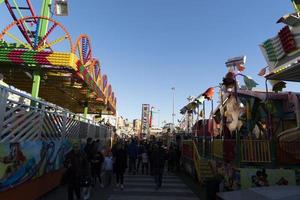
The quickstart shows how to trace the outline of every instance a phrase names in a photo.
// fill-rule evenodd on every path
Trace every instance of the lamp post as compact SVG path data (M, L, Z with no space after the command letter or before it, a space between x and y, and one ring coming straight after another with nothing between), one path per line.
M175 108L175 87L170 88L172 89L172 122L174 126L175 124L175 110L174 112Z

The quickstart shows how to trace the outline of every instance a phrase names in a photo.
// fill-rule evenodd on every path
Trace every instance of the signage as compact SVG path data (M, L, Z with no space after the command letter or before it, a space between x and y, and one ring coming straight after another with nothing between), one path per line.
M142 107L142 116L141 120L142 124L141 129L141 138L145 138L147 137L149 133L150 119L150 105L148 104L143 104Z

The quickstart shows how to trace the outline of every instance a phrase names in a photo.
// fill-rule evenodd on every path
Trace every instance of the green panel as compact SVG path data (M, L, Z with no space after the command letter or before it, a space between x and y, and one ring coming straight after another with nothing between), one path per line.
M25 51L21 57L26 63L31 64L38 64L34 58L33 57L38 53L36 52L30 51L26 51L26 53Z

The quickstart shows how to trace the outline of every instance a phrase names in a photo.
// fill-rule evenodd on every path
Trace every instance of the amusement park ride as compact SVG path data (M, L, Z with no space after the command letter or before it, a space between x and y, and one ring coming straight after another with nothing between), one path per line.
M253 79L243 74L246 60L244 56L228 59L225 64L228 71L219 87L220 103L214 110L212 103L212 110L209 119L205 119L205 115L198 120L187 135L192 138L183 142L183 156L187 161L184 165L188 165L188 160L192 161L198 180L202 181L213 176L223 177L226 190L233 190L249 188L251 184L257 186L280 185L281 181L270 183L266 182L260 185L255 182L260 177L254 173L273 173L272 179L284 180L292 184L300 183L300 178L297 166L300 161L300 93L280 91L285 87L285 81L300 82L300 1L292 1L297 13L288 14L279 19L277 23L282 23L286 25L279 31L278 35L264 42L260 46L268 65L260 71L259 75L265 77L266 81L265 91L253 89L258 85ZM211 87L194 99L181 109L181 114L188 116L194 113L198 114L205 111L205 101L213 101L214 87ZM292 178L288 179L280 170L287 170L283 173L290 173ZM244 79L244 85L236 78L241 75ZM268 89L267 80L272 84L272 91ZM267 67L270 72L265 76ZM192 169L189 165L186 169Z
M88 136L98 141L104 149L111 145L111 128L86 118L87 114L97 114L116 115L116 98L111 86L108 82L108 77L102 74L100 63L92 53L91 41L87 35L81 34L74 43L67 30L62 24L51 18L52 10L52 0L44 0L36 1L32 4L30 0L0 0L0 7L6 7L13 20L0 33L0 199L20 199L20 193L23 199L37 199L59 185L64 170L63 163L66 155L71 149L74 143L82 144ZM67 13L67 0L55 0L54 8L57 15L62 16ZM39 3L41 7L41 15L37 16L35 8ZM84 116L78 114L84 112ZM4 20L1 20L3 26Z
M106 114L116 114L116 98L111 86L108 82L107 76L102 74L99 60L96 59L92 53L91 41L87 35L83 34L79 36L75 42L71 39L71 35L63 25L55 20L50 18L52 0L43 0L41 15L39 17L30 0L3 0L1 6L6 6L13 20L10 24L5 27L0 33L0 71L4 77L4 81L8 84L32 94L34 98L40 98L65 108L75 113ZM60 2L65 6L67 1L56 1L55 8L59 7ZM58 9L56 13L62 11Z

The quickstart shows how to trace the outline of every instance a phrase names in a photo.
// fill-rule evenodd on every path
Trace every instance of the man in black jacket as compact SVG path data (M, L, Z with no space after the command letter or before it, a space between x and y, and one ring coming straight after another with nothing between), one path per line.
M75 191L76 198L79 199L81 198L80 189L82 178L90 175L90 170L89 163L87 160L85 153L80 151L80 149L79 144L74 144L72 149L66 156L66 158L64 164L67 170L65 175L66 181L68 185L68 198L69 200L73 200L73 196Z
M158 141L157 144L154 145L153 150L153 165L154 175L156 187L157 191L162 185L162 181L165 164L166 156L166 151L163 147L162 145L162 141Z

